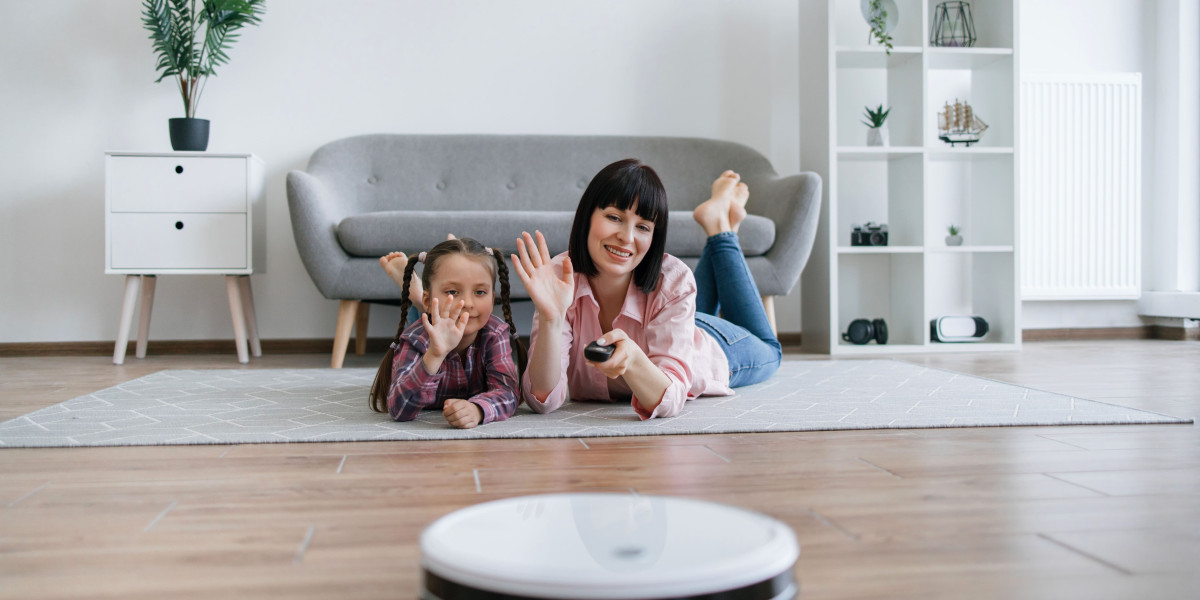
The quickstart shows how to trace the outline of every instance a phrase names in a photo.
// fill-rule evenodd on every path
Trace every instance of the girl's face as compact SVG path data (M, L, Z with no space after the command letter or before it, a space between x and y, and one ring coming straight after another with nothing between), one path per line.
M636 213L637 205L633 204L628 210L623 211L614 206L597 209L592 215L587 243L589 254L600 275L625 277L631 276L646 254L653 240L655 223L641 217Z
M492 313L494 300L493 291L493 273L487 267L482 260L461 254L451 254L439 259L437 269L424 293L424 303L427 311L432 308L432 298L437 298L439 303L439 311L444 311L460 300L464 301L464 309L470 316L465 329L463 338L468 344L474 339L474 335L486 324Z

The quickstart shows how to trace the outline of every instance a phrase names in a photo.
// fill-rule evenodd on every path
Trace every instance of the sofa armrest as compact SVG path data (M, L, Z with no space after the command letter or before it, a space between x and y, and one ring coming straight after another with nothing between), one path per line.
M772 286L767 282L760 282L760 287L779 289L787 293L795 286L811 253L816 236L819 219L822 181L817 173L806 172L795 175L752 184L748 211L771 219L776 225L776 241L765 256L777 279Z
M286 189L294 239L301 259L316 287L326 298L339 299L336 295L337 280L350 258L336 239L336 226L343 216L337 204L336 195L316 177L303 171L293 170L288 173L286 179Z

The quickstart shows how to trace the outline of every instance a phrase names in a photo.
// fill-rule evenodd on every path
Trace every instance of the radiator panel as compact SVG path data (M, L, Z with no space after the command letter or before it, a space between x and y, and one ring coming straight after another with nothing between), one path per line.
M1022 300L1128 299L1141 296L1141 89L1140 74L1026 77L1020 91L1020 239Z

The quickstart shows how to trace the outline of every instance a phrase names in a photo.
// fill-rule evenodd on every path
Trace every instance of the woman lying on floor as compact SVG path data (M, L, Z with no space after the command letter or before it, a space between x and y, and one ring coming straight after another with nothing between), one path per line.
M764 381L776 372L781 360L781 347L771 327L756 286L740 248L736 231L745 216L749 190L734 171L727 171L714 181L711 198L695 209L693 217L709 236L694 274L681 260L664 252L668 218L666 191L653 168L631 158L606 166L592 180L577 206L567 252L551 258L541 232L517 239L518 254L510 257L535 306L529 361L522 383L523 399L535 412L546 413L561 407L567 398L628 400L641 419L678 415L687 399L702 395L731 395L732 388ZM594 341L613 350L606 360L586 358L584 348Z

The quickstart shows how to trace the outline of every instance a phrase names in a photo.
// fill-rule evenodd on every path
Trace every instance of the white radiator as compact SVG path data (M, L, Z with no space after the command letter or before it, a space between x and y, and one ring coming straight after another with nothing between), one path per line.
M1020 241L1022 298L1026 300L1138 298L1141 292L1141 75L1131 74L1027 76L1020 84Z

